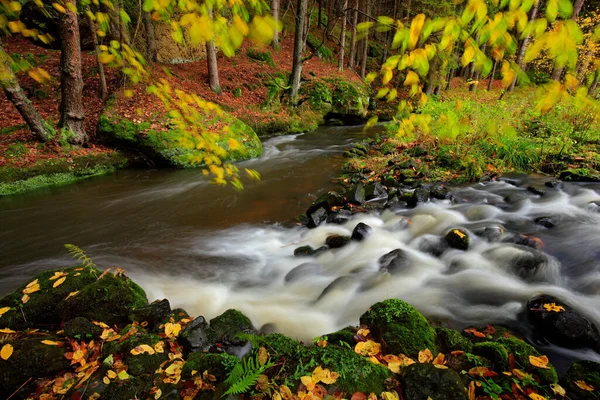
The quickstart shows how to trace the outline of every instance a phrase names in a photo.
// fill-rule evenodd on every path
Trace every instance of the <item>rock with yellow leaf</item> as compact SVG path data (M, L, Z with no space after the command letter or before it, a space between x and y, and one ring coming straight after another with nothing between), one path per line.
M360 318L360 323L368 326L378 342L385 343L387 353L396 354L405 354L411 356L416 356L422 349L429 349L437 355L436 333L423 316L413 307L404 301L397 299L389 299L382 302L376 303L365 313Z
M585 360L583 361L577 361L571 364L561 381L561 385L566 391L570 399L575 400L597 400L600 396L600 363Z
M38 378L53 376L69 366L69 362L64 356L64 349L60 347L56 346L47 345L41 342L40 337L30 337L32 338L18 339L10 342L13 347L12 354L6 360L0 359L0 393L10 395L31 377L31 382ZM25 398L31 387L26 385L15 398ZM52 341L59 340L54 336L45 336L44 339Z
M125 276L116 276L110 273L80 289L78 294L62 301L58 305L58 313L63 320L68 320L77 317L84 317L92 320L104 322L109 325L126 325L129 320L128 316L134 308L146 306L148 302L144 290L130 279Z
M448 368L439 368L430 363L422 364L417 363L409 365L402 370L402 376L401 380L403 390L402 395L405 400L425 400L429 398L433 400L468 400L467 391L460 377L456 371Z
M496 341L503 346L509 354L513 354L517 365L522 366L524 370L531 371L536 375L537 375L542 383L547 384L551 384L559 382L556 370L551 364L547 364L547 368L539 368L531 364L532 359L531 356L536 357L541 357L541 355L534 347L522 340L515 337L511 337L509 338L501 338Z
M468 233L463 229L456 228L451 230L446 234L445 239L446 243L452 248L465 251L469 248L470 241Z
M597 327L587 318L559 299L548 295L540 295L530 300L527 305L528 315L528 319L533 326L537 335L553 343L563 347L572 348L579 348L588 347L600 352L600 334Z
M0 299L0 308L9 307L11 308L0 317L0 326L18 330L40 325L49 326L60 324L61 320L58 310L58 306L70 293L75 292L95 281L102 272L97 269L77 266L68 268L45 271L28 280L14 292ZM61 284L54 287L55 283L61 278L65 278Z
M147 306L135 308L130 314L129 317L130 321L144 322L148 323L147 329L152 330L156 326L169 317L172 312L169 301L166 298L161 300L156 300Z

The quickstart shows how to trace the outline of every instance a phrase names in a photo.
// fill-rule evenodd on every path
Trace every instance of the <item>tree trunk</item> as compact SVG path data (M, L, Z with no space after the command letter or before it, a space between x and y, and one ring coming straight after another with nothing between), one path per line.
M326 37L329 37L329 35L333 28L333 21L335 20L334 15L334 0L328 0L328 19L326 29Z
M456 71L456 69L452 68L449 73L446 88L445 90L450 90L452 87L452 80L454 79Z
M494 61L493 68L489 78L487 90L489 91L492 90L493 84L498 62L495 59Z
M280 0L271 0L271 4L272 14L275 21L279 21L280 17ZM274 33L273 41L272 45L273 49L277 50L280 48L279 33L277 29L276 29Z
M107 86L104 68L104 66L97 57L100 53L97 36L96 34L97 28L95 21L88 15L88 20L90 31L93 41L95 54L96 56L99 75L100 91L101 100L105 101L108 96Z
M531 34L529 34L523 39L517 58L517 64L522 71L524 67L524 63L523 63L527 48L531 39ZM535 20L542 0L538 0L534 5L530 17L530 21ZM516 85L517 76L515 76L508 90L509 92L513 92Z
M573 5L573 11L571 19L576 20L578 17L584 4L584 1L586 0L576 0L574 4Z
M318 21L317 26L319 29L322 25L322 4L323 0L318 0Z
M351 41L351 45L349 59L349 69L353 69L356 63L356 59L357 45L356 40L357 32L358 18L358 14L359 0L355 0L353 8L352 24Z
M367 63L368 55L368 49L369 37L368 30L365 34L364 42L363 55L361 62L361 69L360 76L363 78L367 77L366 76ZM369 15L369 0L365 0L364 9L365 16Z
M303 28L305 24L305 19L307 10L308 0L298 0L296 17L296 21L294 43L293 63L292 68L292 73L290 77L290 102L295 107L298 103L298 97L300 85L302 68L302 63L303 35Z
M589 94L593 96L596 93L598 86L600 76L600 72L596 72L595 75L594 79L591 85L589 90Z
M345 45L346 30L347 14L348 0L344 0L342 14L341 26L340 41L340 49L338 67L339 71L343 71L344 67Z
M151 18L150 13L146 12L142 10L141 12L146 34L147 52L147 57L149 61L153 62L157 62L157 46L156 42L154 26Z
M45 142L52 140L53 136L53 131L40 115L31 103L20 86L11 68L10 59L2 47L0 42L0 83L7 98L15 107L25 121L28 127L35 135L38 140Z
M388 56L388 53L390 45L390 31L386 31L384 37L384 50L383 48L381 63L384 64ZM393 6L393 10L391 16L395 21L397 15L398 9L398 0L394 0Z
M406 9L406 17L407 21L410 21L410 17L411 11L412 0L408 0L408 3Z
M61 45L60 67L61 73L61 89L60 120L58 126L69 130L68 142L72 144L79 145L85 144L89 139L85 131L83 101L82 97L83 85L81 63L80 35L77 15L74 11L76 6L76 0L64 0L67 6L64 14L59 20L59 25Z

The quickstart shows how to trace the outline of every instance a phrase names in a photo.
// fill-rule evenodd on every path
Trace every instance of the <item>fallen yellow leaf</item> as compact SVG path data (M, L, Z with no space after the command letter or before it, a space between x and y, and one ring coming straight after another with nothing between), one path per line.
M54 281L53 288L55 288L62 284L66 279L66 277L62 277L59 279L55 282Z
M549 361L547 357L543 356L537 357L530 355L529 358L530 364L539 368L546 369L551 369L548 366Z
M550 384L550 386L554 394L564 397L566 396L566 392L564 388L558 384Z
M418 361L421 363L429 363L433 360L433 356L430 350L428 349L424 349L426 350L421 350L418 355Z
M181 325L177 323L166 323L165 326L165 336L169 338L178 336L181 330Z
M381 351L381 345L371 340L367 340L366 342L360 342L356 344L354 351L358 354L365 356L373 356L379 354Z
M61 343L59 342L48 340L42 340L41 343L48 345L55 346L59 345Z
M117 373L116 372L112 370L108 370L107 373L107 377L111 379L115 379L117 377Z
M24 294L31 294L40 290L38 279L37 279L27 284L27 285L23 291Z
M6 312L10 310L10 307L2 307L4 308L0 308L0 316L1 316L6 313Z
M30 300L30 296L26 294L25 293L22 297L21 301L24 305L25 304Z
M546 303L542 305L547 311L552 312L564 312L565 310L565 308L563 306L557 305L554 303Z
M147 353L151 355L155 354L155 350L150 346L146 344L142 344L142 345L137 346L130 351L132 355L138 355L140 354Z
M593 391L595 390L593 386L582 380L578 380L574 382L579 388L585 391Z
M5 344L0 351L0 357L4 360L8 360L13 353L13 346L10 344Z
M540 395L536 393L530 393L528 396L533 400L547 400L546 397Z
M68 296L64 299L67 300L72 297L78 294L80 292L78 291L73 291L75 292L70 292Z
M66 272L55 272L53 276L49 278L50 281L58 279L62 277L65 277L69 274Z
M11 333L16 333L15 331L8 328L2 328L4 329L0 329L0 333L10 334Z

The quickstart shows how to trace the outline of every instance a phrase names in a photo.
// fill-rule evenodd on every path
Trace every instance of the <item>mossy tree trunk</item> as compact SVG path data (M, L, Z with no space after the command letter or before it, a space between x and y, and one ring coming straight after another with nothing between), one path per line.
M343 71L344 67L345 47L346 28L347 18L347 14L348 0L344 0L342 12L341 26L340 41L340 50L339 54L338 67L339 71Z
M272 0L271 2L271 6L273 17L275 21L279 21L280 7L280 0ZM278 50L280 45L279 42L279 34L278 30L275 30L272 45L275 50Z
M308 0L299 0L297 4L296 20L293 58L292 73L290 77L290 102L293 106L297 106L301 79L302 63L303 37L303 28L305 24L305 20L308 4Z
M61 93L60 116L59 127L67 129L69 137L68 138L69 143L77 145L82 145L88 142L88 136L85 130L83 101L82 97L83 89L82 68L80 42L80 35L77 15L74 11L76 8L76 0L66 0L65 14L59 20L59 25L61 41L61 55L60 59L61 81Z
M210 87L213 92L220 95L221 91L218 69L217 52L214 40L210 40L210 41L206 43L207 53L208 78ZM209 10L209 14L210 18L213 18L212 10Z
M27 124L30 130L36 135L37 139L43 142L50 141L53 137L53 132L49 126L40 115L31 103L20 86L10 66L10 59L8 55L4 50L0 42L0 83L7 98L15 107Z
M488 91L492 90L493 86L494 78L496 71L498 63L498 61L494 60L494 62L491 74L490 75L487 88Z

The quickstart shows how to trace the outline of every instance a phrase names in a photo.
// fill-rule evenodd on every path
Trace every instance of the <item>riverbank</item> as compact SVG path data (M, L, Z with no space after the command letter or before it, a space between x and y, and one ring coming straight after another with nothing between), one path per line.
M238 311L230 310L208 322L202 317L191 317L182 309L171 309L168 300L158 300L149 304L143 289L126 277L121 269L98 270L80 250L70 247L75 257L83 257L84 265L45 272L25 283L13 293L0 300L0 320L4 326L0 354L0 388L15 398L55 398L87 395L100 398L120 399L139 398L219 398L224 395L242 395L257 398L324 398L331 395L340 398L426 399L547 398L596 399L600 385L600 364L584 361L574 362L560 380L549 360L512 332L499 326L470 327L461 332L430 324L419 312L401 300L393 299L375 304L360 317L360 327L351 327L316 338L312 344L299 342L280 334L270 332L268 325L257 330L249 319ZM560 315L575 318L572 309L552 298L537 298L529 302L529 313L547 320Z

